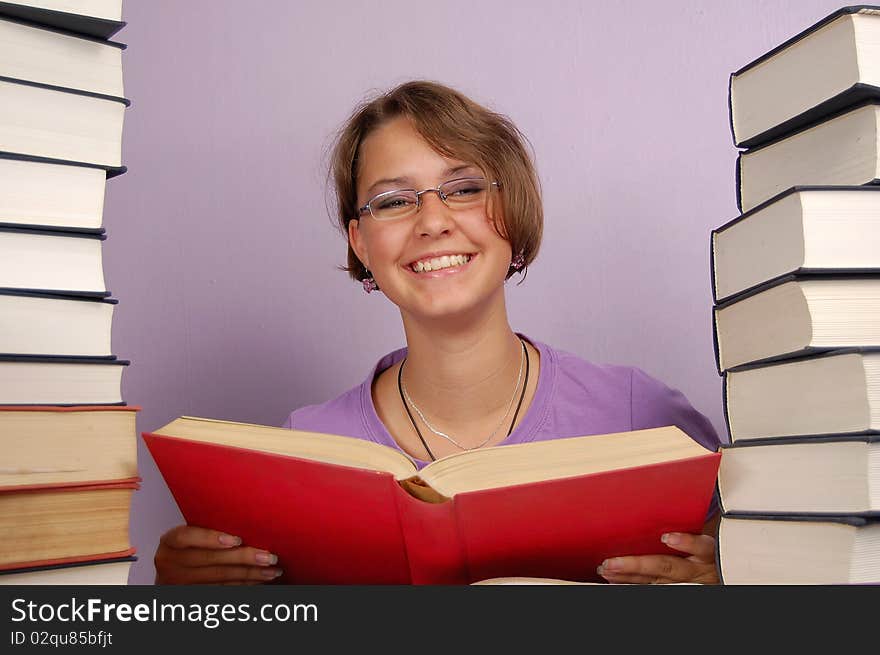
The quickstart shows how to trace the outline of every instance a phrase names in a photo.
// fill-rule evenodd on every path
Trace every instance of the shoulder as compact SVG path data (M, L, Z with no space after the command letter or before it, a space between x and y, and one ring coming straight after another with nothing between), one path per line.
M405 349L399 349L381 358L363 382L332 399L322 403L303 406L291 412L282 427L293 429L354 437L381 442L381 433L383 429L373 407L370 390L374 379L377 374L405 356Z
M361 406L361 396L363 383L348 390L335 398L322 403L303 406L291 412L282 427L300 430L359 437L365 438L366 434Z
M553 413L562 419L570 417L587 422L598 430L609 432L634 430L671 425L678 426L695 440L713 451L721 444L719 438L709 419L693 407L682 392L654 377L638 367L614 364L593 363L575 354L544 345L555 373L552 394Z

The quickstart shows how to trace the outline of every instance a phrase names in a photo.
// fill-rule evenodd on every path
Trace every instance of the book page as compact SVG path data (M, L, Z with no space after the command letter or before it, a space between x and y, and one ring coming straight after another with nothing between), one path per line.
M340 465L392 473L398 479L408 478L416 472L416 466L406 455L389 447L358 438L236 422L184 416L154 431L155 434L285 455Z

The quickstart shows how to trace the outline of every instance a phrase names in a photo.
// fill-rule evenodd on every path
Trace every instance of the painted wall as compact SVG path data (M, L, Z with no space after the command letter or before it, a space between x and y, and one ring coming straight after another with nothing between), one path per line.
M341 1L126 0L123 17L129 23L115 38L129 45L124 55L126 94L132 101L124 131L124 161L130 172L109 182L106 203L105 275L118 305L113 329L114 353L133 362L124 374L124 399L142 406L138 430L151 430L182 414L279 425L293 408L330 398L361 381L381 354L404 344L398 313L380 293L368 296L335 267L344 262L345 242L331 223L326 203L326 153L334 131L366 94L415 77L447 82L515 121L533 144L546 202L545 240L524 285L508 287L510 318L514 329L595 361L636 365L684 392L724 436L720 381L713 362L708 232L736 215L734 183L735 152L727 125L728 74L842 5L822 0L652 1L445 2ZM139 464L144 484L133 501L132 540L141 553L130 583L152 583L152 559L160 534L182 520L151 459L141 443Z

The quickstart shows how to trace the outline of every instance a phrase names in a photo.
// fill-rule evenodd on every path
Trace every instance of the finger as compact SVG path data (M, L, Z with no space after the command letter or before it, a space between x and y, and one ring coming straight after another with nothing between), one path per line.
M661 536L661 541L673 549L692 555L702 561L714 561L715 557L716 542L713 536L701 534L676 533L667 533Z
M282 574L281 568L269 568L254 566L203 566L195 568L176 568L167 575L166 582L172 584L261 584L272 581Z
M649 576L607 573L602 576L610 583L615 584L681 584L680 581L671 580Z
M686 558L678 556L649 555L643 556L617 557L606 560L597 568L597 572L609 582L619 582L649 584L665 584L677 582L690 582L702 584L713 584L719 581L715 562L702 562L692 558Z
M173 528L161 536L160 543L174 549L193 548L221 549L239 546L242 542L239 537L215 530L193 526L182 525Z
M253 565L265 567L274 565L278 563L278 556L267 551L251 547L241 547L218 550L214 549L194 548L182 549L174 553L174 560L176 565L184 567L195 567L229 565Z
M647 555L643 556L626 556L607 559L598 567L597 571L601 575L607 572L616 574L635 575L641 575L651 578L657 578L678 579L677 571L681 571L689 563L684 558L665 555Z
M270 568L249 566L226 565L190 568L181 570L181 576L185 576L187 584L215 584L248 583L260 584L272 581L282 574L282 570L275 567Z

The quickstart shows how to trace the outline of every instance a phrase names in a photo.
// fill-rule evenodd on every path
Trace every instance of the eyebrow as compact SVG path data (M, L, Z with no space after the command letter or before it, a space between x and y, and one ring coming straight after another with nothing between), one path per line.
M411 184L411 178L406 176L391 178L384 178L377 181L370 186L367 190L367 195L372 196L375 189L380 186L385 185L394 185ZM471 164L461 164L449 167L442 172L441 178L447 179L451 176L468 169L473 169L478 168Z

